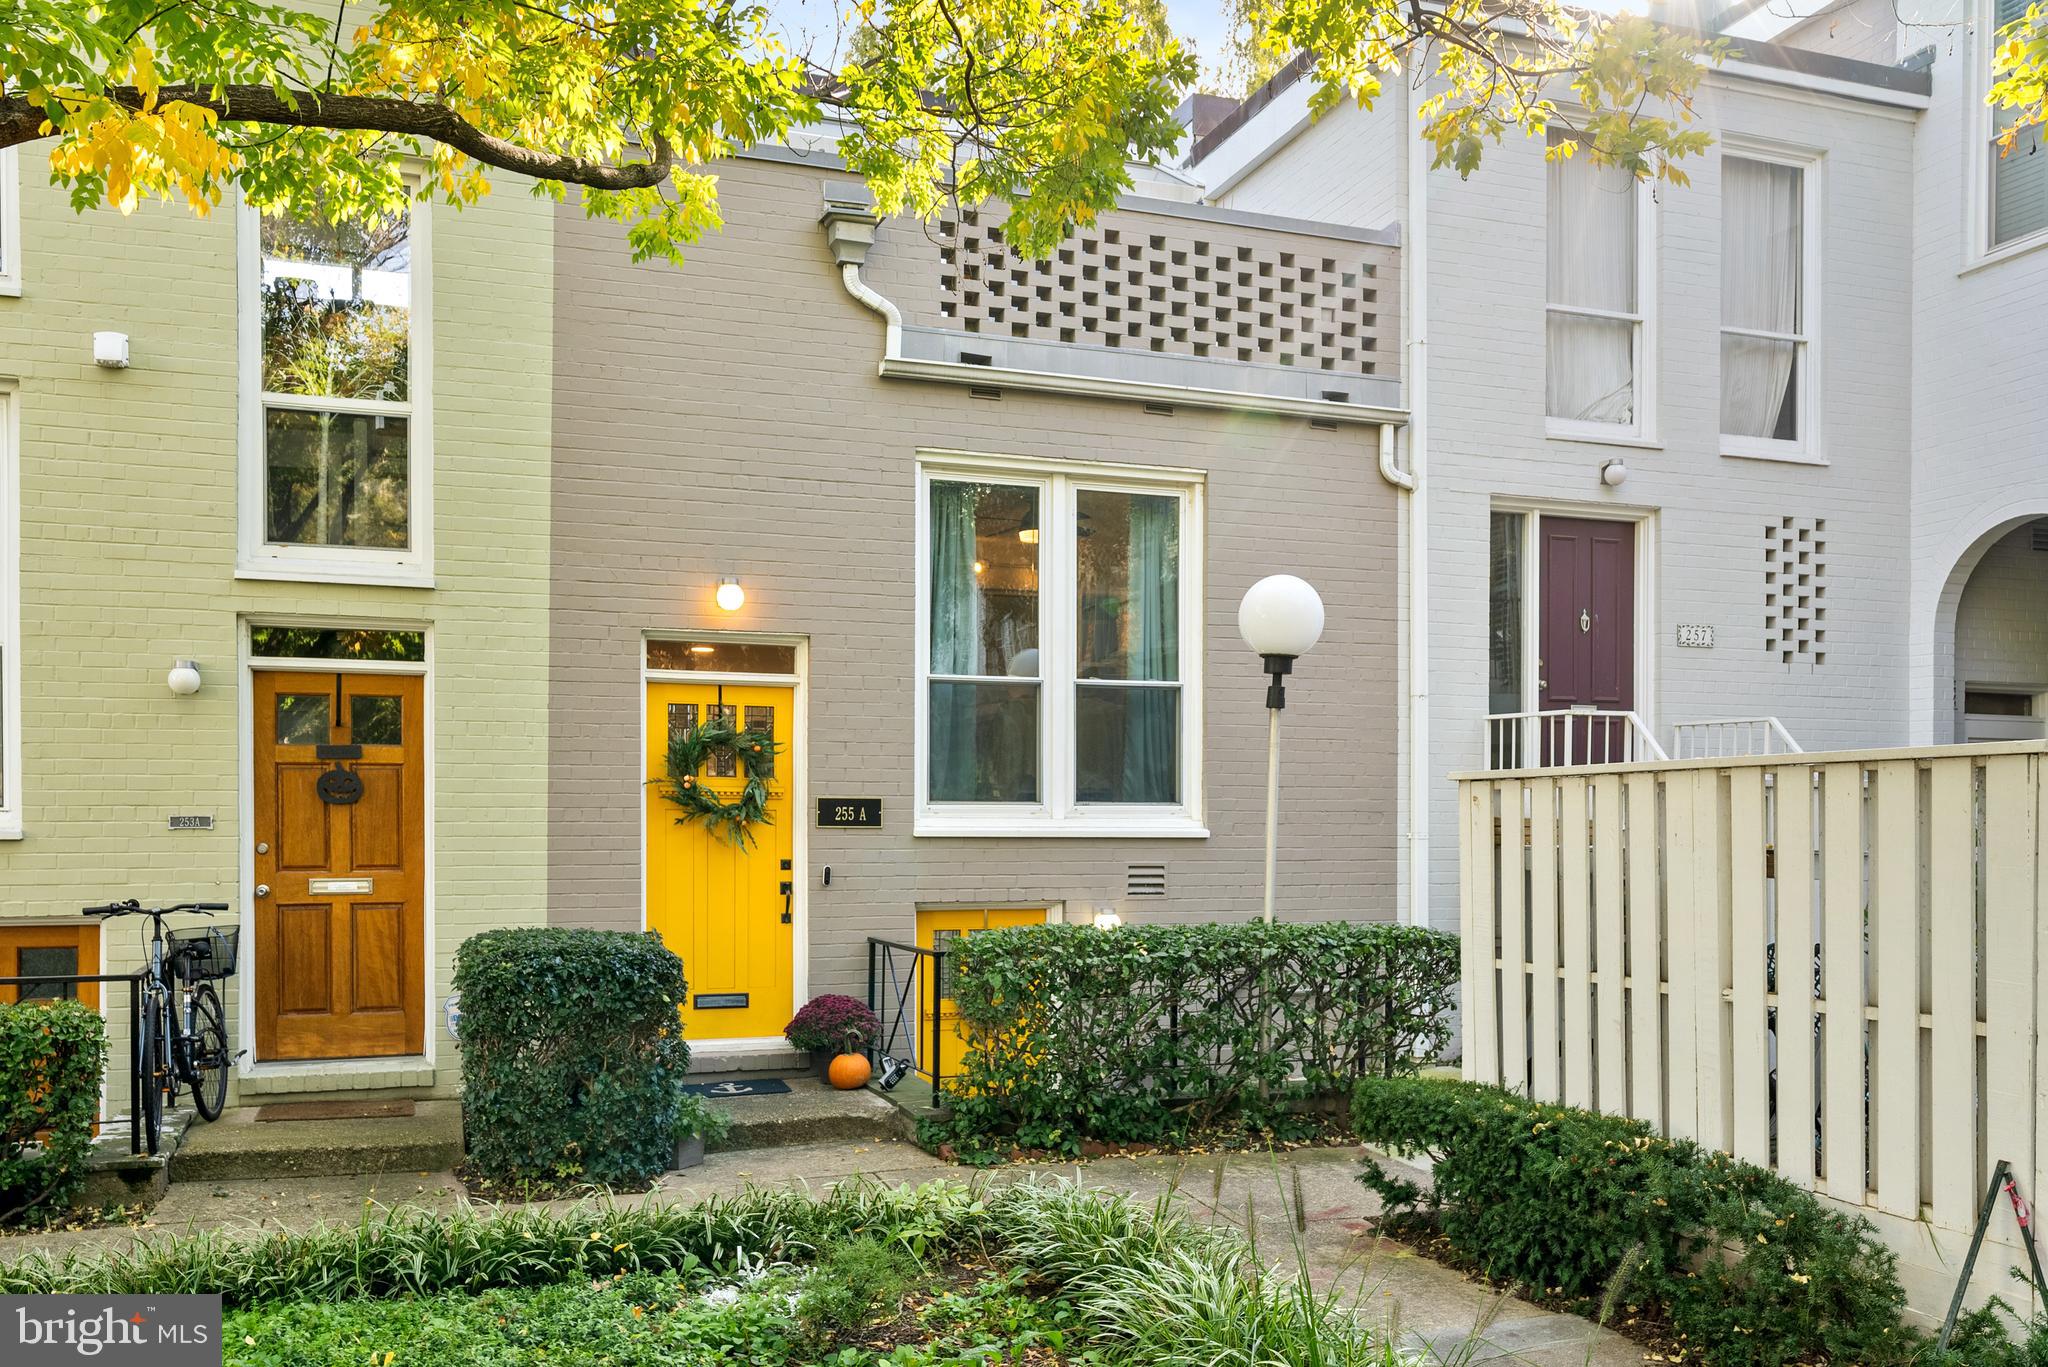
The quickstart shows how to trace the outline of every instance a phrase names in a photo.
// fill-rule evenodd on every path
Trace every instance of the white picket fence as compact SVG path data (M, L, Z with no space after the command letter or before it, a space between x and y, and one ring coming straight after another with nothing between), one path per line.
M2044 949L2043 786L2048 744L2031 742L1460 774L1465 1075L1546 1099L1631 1115L1764 1166L1870 1217L1897 1253L1914 1308L1937 1317L1945 1310L1993 1163L2007 1158L2029 1199L2048 1189L2048 1155L2036 1142L2048 1118L2048 1076L2038 1058L2044 1010L2035 988ZM1973 1282L1973 1300L1996 1293L2025 1308L2026 1289L2004 1275L2023 1247L2011 1209L2001 1204Z

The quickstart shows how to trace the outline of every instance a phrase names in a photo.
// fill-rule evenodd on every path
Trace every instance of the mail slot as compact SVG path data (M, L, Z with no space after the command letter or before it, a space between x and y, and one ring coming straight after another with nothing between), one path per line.
M373 890L373 880L369 878L315 878L308 881L308 892L313 895L331 895L370 894Z

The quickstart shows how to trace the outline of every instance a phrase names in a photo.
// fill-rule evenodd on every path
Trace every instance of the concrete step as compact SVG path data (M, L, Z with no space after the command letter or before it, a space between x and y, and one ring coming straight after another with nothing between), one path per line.
M816 1075L809 1053L785 1045L765 1046L736 1046L717 1041L692 1043L689 1073L693 1078L765 1078Z
M872 1089L838 1091L812 1077L789 1078L789 1093L718 1100L712 1103L732 1116L732 1130L720 1150L756 1149L824 1142L859 1142L890 1138L914 1138L915 1122Z
M395 1172L449 1171L461 1161L461 1109L457 1101L419 1101L412 1116L258 1122L256 1106L228 1110L218 1123L194 1125L170 1161L169 1175L173 1182L245 1178L333 1176Z
M169 1162L197 1117L189 1106L180 1106L162 1115L157 1154L131 1153L130 1125L126 1112L101 1124L88 1158L86 1183L78 1203L82 1210L97 1211L117 1204L145 1208L155 1205L168 1186Z

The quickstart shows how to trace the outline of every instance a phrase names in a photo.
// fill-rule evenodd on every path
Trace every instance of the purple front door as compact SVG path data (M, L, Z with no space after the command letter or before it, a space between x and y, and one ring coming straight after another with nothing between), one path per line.
M1541 519L1538 702L1540 710L1591 709L1607 712L1634 710L1634 523L1546 516ZM1588 718L1544 725L1543 764L1613 762L1631 757L1625 721Z

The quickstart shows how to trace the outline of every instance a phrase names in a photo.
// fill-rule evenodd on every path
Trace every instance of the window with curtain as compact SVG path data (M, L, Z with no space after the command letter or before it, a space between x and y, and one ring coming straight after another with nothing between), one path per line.
M1806 170L1800 166L1733 156L1722 157L1722 222L1721 431L1738 453L1766 454L1767 446L1745 450L1742 443L1759 442L1798 446L1807 435L1802 429L1803 391L1809 387L1805 249Z
M1023 824L1188 821L1191 640L1181 609L1190 571L1188 491L1170 484L1120 486L1094 475L1111 467L1081 467L1071 475L1035 466L1030 481L1004 479L1002 470L932 473L922 509L927 575L923 757L927 809L967 820L968 804L1012 809L994 818Z
M2037 123L2013 132L2020 115L2011 109L1992 108L1988 177L1989 199L1989 246L1997 248L2048 230L2048 139L2044 139L2044 127ZM2025 18L2029 8L2029 0L1993 0L1994 35Z
M1568 156L1569 135L1552 133L1547 174L1548 301L1546 314L1547 414L1553 421L1633 431L1639 424L1643 318L1638 243L1639 186L1624 169L1594 166L1583 151Z

